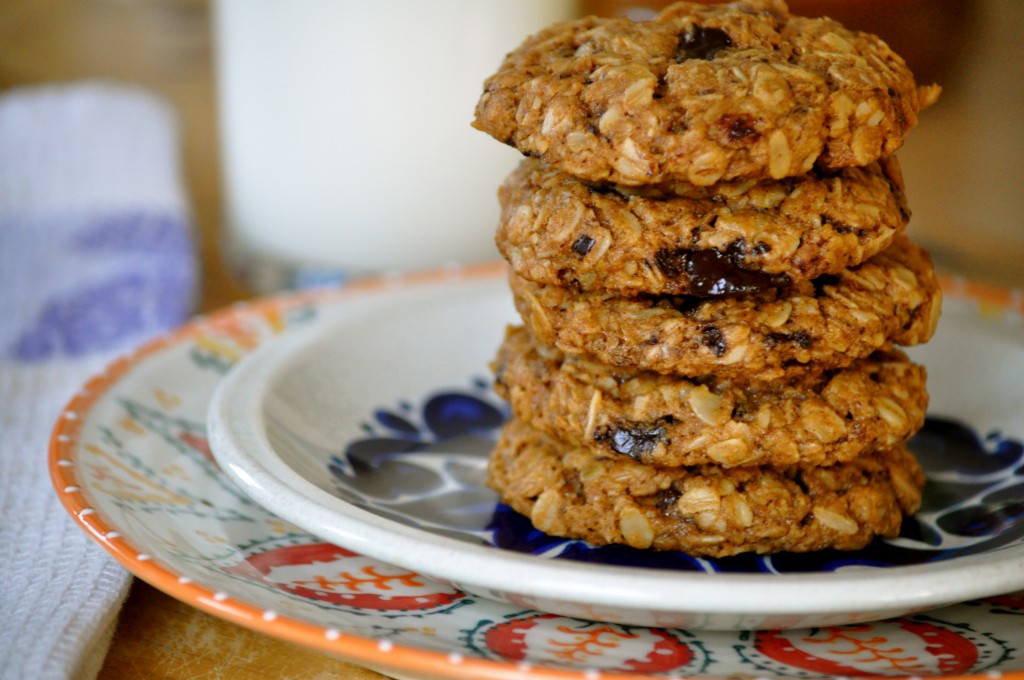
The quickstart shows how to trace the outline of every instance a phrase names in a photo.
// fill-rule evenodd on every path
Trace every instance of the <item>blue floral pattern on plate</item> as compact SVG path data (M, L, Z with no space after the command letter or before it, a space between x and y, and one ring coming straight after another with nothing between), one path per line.
M415 403L406 400L393 407L378 407L362 425L364 436L349 442L328 462L338 497L380 516L440 535L522 553L594 563L692 571L744 573L788 573L834 571L850 568L903 566L943 560L1020 545L1024 537L1024 444L995 432L982 437L965 424L941 417L929 417L923 429L909 442L927 473L922 509L905 521L900 537L876 541L863 550L848 552L830 550L807 554L785 553L768 556L746 555L717 559L697 559L681 553L636 550L625 546L593 546L585 542L549 536L533 528L529 520L498 501L496 494L485 485L487 458L508 415L506 404L490 391L487 381L478 377L469 388L438 390Z

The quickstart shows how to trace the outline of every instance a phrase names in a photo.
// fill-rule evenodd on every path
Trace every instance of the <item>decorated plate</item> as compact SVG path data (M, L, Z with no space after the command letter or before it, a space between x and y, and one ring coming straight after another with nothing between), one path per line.
M585 543L545 536L499 502L484 482L487 459L504 418L504 405L488 391L487 364L500 342L506 322L516 318L503 280L423 286L376 297L371 305L344 304L337 315L324 310L324 321L261 349L231 372L214 394L210 414L211 446L222 468L258 504L333 544L455 585L463 591L559 614L626 624L715 629L782 628L833 625L882 618L1024 587L1024 525L1012 509L1022 493L1019 409L1024 403L1024 384L1006 384L1002 401L974 414L956 403L966 385L992 383L984 367L1024 366L1024 344L978 333L973 308L951 301L938 339L917 357L933 367L929 385L937 408L914 446L931 478L924 509L905 525L902 537L860 551L705 559L618 547L594 548ZM956 349L964 344L975 348L976 361ZM985 443L975 434L979 425L990 438Z
M901 676L1011 673L1024 667L1024 595L993 596L880 622L774 632L720 631L640 626L546 613L527 606L483 597L327 541L262 508L244 493L215 464L206 437L207 412L213 392L236 363L262 345L308 328L344 325L347 315L367 315L414 291L446 290L442 297L460 299L468 289L497 290L501 268L366 284L344 290L268 298L201 319L119 361L84 386L67 407L55 429L49 456L56 491L78 524L134 573L175 597L218 616L279 637L312 646L399 677L554 678L723 676L814 677L863 674ZM1018 505L1011 482L1020 466L1019 397L1013 366L1021 364L1020 299L995 291L979 291L992 301L958 300L969 291L954 289L948 318L960 318L952 348L956 361L977 357L981 371L955 385L961 394L934 399L946 415L922 443L952 457L966 445L983 464L929 470L945 493L959 493L960 502L940 501L937 519L921 518L922 536L903 537L906 542L946 542L943 553L971 542L974 552L996 556L1016 554ZM486 390L486 365L423 392L403 392L378 403L362 401L365 445L342 440L332 449L331 498L342 492L336 480L377 463L386 468L403 462L380 439L413 442L411 461L446 439L466 443L465 416L503 408ZM526 546L474 547L489 552L513 552L531 562L589 562L591 551L499 524L510 518L500 507L492 507L496 527L489 535L519 536ZM374 509L380 498L393 501L416 496L417 463L395 493L366 483L346 502L416 533L439 532L402 523L409 509ZM777 578L788 574L679 572L704 584L726 577ZM444 490L453 478L466 487L475 484L479 473L471 467L437 476ZM380 380L401 378L399 361L380 369ZM807 579L830 565L797 567ZM462 528L446 538L472 547ZM464 353L460 339L450 335L453 354ZM424 326L406 344L438 330ZM454 452L477 456L475 444ZM417 308L428 308L425 297L415 297ZM972 557L968 548L949 562ZM897 567L882 567L898 582ZM610 568L607 554L594 568ZM947 586L959 588L951 568ZM964 511L945 523L938 517Z

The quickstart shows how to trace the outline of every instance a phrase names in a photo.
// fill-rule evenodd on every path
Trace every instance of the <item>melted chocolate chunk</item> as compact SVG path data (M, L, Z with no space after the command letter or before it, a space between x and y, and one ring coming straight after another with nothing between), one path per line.
M681 37L675 56L676 63L689 59L699 59L710 60L714 59L718 52L733 45L731 38L725 31L717 28L706 28L695 25Z
M585 234L581 234L572 244L572 250L578 255L582 257L588 254L596 242L593 238Z
M722 253L716 250L677 250L661 249L655 255L656 264L663 275L671 279L677 279L684 275L689 281L693 295L710 296L744 294L760 292L768 289L786 286L790 283L789 277L783 274L772 274L744 269L738 265L737 260L742 260L742 251L735 249L729 253Z
M723 333L716 326L707 326L701 329L701 344L709 348L716 357L721 357L727 352L728 346Z
M666 441L665 428L659 423L640 423L630 422L614 427L607 428L594 434L595 441L603 442L615 452L629 457L640 462L643 455L652 451L662 442Z

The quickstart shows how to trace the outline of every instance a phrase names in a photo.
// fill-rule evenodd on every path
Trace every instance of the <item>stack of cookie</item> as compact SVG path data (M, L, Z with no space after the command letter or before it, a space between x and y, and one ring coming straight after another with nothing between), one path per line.
M547 28L513 51L486 84L473 125L530 156L502 185L498 246L511 266L511 289L525 326L510 328L495 362L497 389L514 413L491 460L489 481L506 502L548 534L709 556L864 547L875 536L892 536L920 502L923 472L904 442L922 425L927 401L924 371L894 347L924 342L933 334L941 296L927 254L902 234L909 217L898 163L892 155L938 88L918 88L903 61L876 37L846 29L832 20L793 17L781 1L745 0L727 5L674 4L649 23L592 17Z

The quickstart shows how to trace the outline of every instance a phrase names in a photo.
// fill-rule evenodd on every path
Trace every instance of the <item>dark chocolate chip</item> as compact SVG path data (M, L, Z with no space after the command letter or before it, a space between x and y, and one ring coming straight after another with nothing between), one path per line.
M739 141L747 139L752 142L759 139L760 135L754 127L754 118L747 114L726 114L717 121L717 126L726 134L730 141Z
M767 337L769 347L784 343L793 343L803 349L808 349L814 344L814 339L804 331L796 331L792 333L771 333Z
M792 334L792 341L798 345L801 349L809 349L813 344L813 338L804 331L797 331Z
M664 427L659 423L641 423L629 422L613 427L606 428L594 434L595 441L603 442L615 452L629 457L640 462L644 455L654 450L658 445L666 440Z
M727 352L728 346L724 336L720 329L714 326L705 326L701 331L701 336L700 343L711 350L716 357L721 357Z
M655 261L662 274L668 279L677 279L685 275L689 281L691 292L696 295L713 296L754 293L788 285L790 281L789 277L783 274L772 274L744 269L736 263L744 258L741 247L726 254L716 250L661 249L655 255Z
M593 238L585 234L582 234L576 239L572 245L572 250L578 255L582 257L588 254L596 242Z
M670 488L661 490L654 495L655 505L663 513L669 513L675 510L677 501L681 495L680 491L673 487L668 487Z
M682 36L676 50L675 59L677 63L690 59L697 59L712 60L720 51L733 45L731 38L725 31L717 28L705 28L701 26L695 25Z

